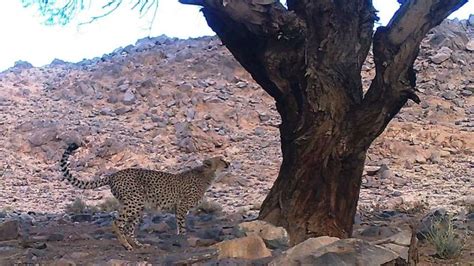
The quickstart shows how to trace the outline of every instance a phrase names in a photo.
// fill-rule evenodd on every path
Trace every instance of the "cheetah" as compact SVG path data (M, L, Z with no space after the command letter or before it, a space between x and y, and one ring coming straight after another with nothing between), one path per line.
M83 189L92 189L108 185L113 195L120 203L119 216L112 222L112 228L118 240L127 250L131 250L148 246L139 242L135 235L135 230L141 219L146 205L157 209L174 213L176 217L178 234L186 234L185 218L189 210L197 206L203 198L205 192L211 185L218 173L229 167L229 163L219 157L215 157L204 160L202 165L191 169L174 174L166 172L137 168L131 168L123 169L94 181L82 181L71 175L69 168L69 157L79 146L73 143L66 148L60 161L62 180L67 179L73 186Z

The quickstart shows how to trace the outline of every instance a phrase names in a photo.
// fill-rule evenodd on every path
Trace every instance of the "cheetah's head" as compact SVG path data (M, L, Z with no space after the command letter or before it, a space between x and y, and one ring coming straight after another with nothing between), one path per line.
M217 157L209 158L203 161L203 166L206 172L211 173L215 173L213 174L217 175L223 170L228 168L230 164L226 161L220 156Z

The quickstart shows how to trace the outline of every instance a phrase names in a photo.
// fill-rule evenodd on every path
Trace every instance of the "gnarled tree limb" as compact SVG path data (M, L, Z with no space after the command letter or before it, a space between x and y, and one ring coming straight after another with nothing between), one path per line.
M304 29L304 24L294 13L289 11L277 0L179 0L180 3L187 4L198 5L208 9L213 9L214 11L226 16L230 19L246 26L248 30L257 35L272 35L276 37L283 35L290 35L301 34Z
M283 67L294 67L302 64L301 56L295 55L295 51L302 51L302 49L295 49L295 45L300 47L306 36L306 27L304 21L297 17L294 12L289 11L283 7L279 1L271 0L180 0L181 3L199 5L203 6L202 11L209 25L217 34L230 51L243 66L262 87L266 91L278 101L291 91L290 85L286 81L284 77L279 77L274 70Z
M396 115L409 98L419 104L419 99L415 92L415 83L416 79L413 65L419 51L419 46L422 40L429 30L442 22L447 16L467 2L467 0L406 0L402 5L386 27L379 27L375 33L373 47L374 58L376 69L376 74L366 95L361 106L356 111L355 137L361 146L367 148L376 137L381 134L391 119Z

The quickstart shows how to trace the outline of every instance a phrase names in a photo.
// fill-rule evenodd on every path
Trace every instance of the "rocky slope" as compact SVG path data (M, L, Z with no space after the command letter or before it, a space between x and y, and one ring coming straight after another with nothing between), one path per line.
M79 197L94 206L110 196L106 188L90 191L76 189L59 180L58 161L67 142L73 140L85 144L74 156L71 166L75 175L83 179L93 179L121 168L135 166L172 171L178 171L194 165L205 157L222 154L231 162L231 171L206 194L208 198L221 204L225 214L242 213L253 218L277 175L281 157L278 128L279 120L272 98L261 89L234 59L216 37L182 40L160 37L139 40L136 45L118 49L107 55L73 64L56 60L46 67L34 68L26 62L19 62L12 68L0 74L0 196L0 210L7 212L64 213L64 207ZM465 212L466 208L473 205L474 147L474 26L467 21L447 21L426 36L416 63L418 93L422 101L420 105L408 103L371 147L368 154L359 205L360 217L377 210L409 210L422 205L431 208L443 208L456 213ZM374 74L373 63L369 56L363 70L364 86L368 86Z

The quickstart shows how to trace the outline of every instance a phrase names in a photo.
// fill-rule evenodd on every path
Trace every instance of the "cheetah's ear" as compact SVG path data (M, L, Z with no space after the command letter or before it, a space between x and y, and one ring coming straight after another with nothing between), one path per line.
M206 159L206 160L203 161L203 166L206 168L211 168L212 166L212 162L211 161Z

